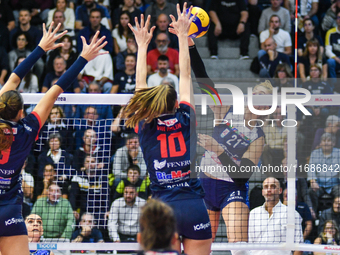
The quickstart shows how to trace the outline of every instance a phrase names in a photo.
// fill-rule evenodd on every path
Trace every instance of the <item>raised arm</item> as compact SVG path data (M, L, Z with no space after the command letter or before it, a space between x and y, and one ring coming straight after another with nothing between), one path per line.
M62 43L54 43L68 32L66 30L58 35L56 35L61 25L60 22L54 31L52 33L53 21L48 31L46 29L45 24L43 24L43 36L39 44L33 52L16 68L10 76L8 80L0 91L0 97L4 93L11 90L16 90L22 79L38 60L48 51L62 46Z
M82 37L83 45L83 49L79 57L76 61L59 79L47 92L34 109L34 110L40 117L42 125L46 121L51 110L55 102L59 95L67 89L76 78L79 73L84 67L87 63L99 55L107 54L109 52L99 52L107 43L105 40L104 44L105 36L104 36L98 40L99 31L98 30L93 39L88 46L84 37Z
M147 49L150 42L152 38L154 29L156 29L154 25L148 32L148 26L149 28L151 16L149 15L147 18L146 22L144 22L144 16L145 15L141 14L141 21L139 25L138 19L139 18L135 17L135 23L136 29L132 27L133 26L129 23L128 25L134 34L138 47L137 55L136 76L136 90L144 88L147 88L147 84L146 80L147 76Z
M189 10L186 14L187 7L187 3L184 3L183 7L183 11L181 14L179 4L177 4L177 10L178 18L177 22L173 15L170 15L172 22L170 25L172 27L168 30L177 35L179 42L179 65L180 69L179 82L179 91L180 101L184 101L188 102L194 106L193 88L192 87L191 72L189 51L188 42L188 32L192 21L197 15L193 15L190 19L191 9L192 11L192 5Z

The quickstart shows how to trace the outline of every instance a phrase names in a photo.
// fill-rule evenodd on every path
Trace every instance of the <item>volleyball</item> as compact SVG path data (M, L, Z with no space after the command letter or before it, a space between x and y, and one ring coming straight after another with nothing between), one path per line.
M208 31L210 23L210 19L206 11L199 7L193 7L191 13L190 17L196 13L197 13L197 15L193 20L190 27L188 34L189 37L193 38L197 38L201 37ZM189 10L190 9L187 9L187 13Z

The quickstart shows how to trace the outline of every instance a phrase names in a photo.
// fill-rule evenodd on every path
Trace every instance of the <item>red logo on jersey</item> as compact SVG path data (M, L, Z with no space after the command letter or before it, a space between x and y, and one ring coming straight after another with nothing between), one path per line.
M166 120L162 121L163 120L158 119L158 125L166 125L168 127L173 126L176 122L177 124L178 120L177 118L173 118L173 119Z

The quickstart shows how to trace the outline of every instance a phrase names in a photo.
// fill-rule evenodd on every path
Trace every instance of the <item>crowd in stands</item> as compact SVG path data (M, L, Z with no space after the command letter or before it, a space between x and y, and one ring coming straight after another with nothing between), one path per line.
M75 242L136 241L139 209L151 195L146 167L136 134L133 129L126 128L121 117L122 107L90 105L54 106L48 120L42 128L38 139L22 170L24 201L23 212L26 217L30 213L39 215L44 223L44 238L65 238ZM175 1L159 0L152 1L131 0L115 1L73 0L42 1L2 0L0 4L0 85L4 84L11 71L28 56L37 45L42 35L42 23L55 26L62 22L59 32L68 30L67 34L59 40L65 44L61 48L48 52L46 59L41 59L22 81L18 89L22 93L45 93L77 58L82 47L81 35L90 43L95 32L99 30L101 36L106 36L107 44L103 50L111 53L97 57L87 65L66 93L133 93L135 88L137 45L133 35L127 26L129 22L133 25L141 13L150 14L152 24L156 26L147 56L148 86L156 86L161 83L169 83L178 91L178 42L176 36L168 32L170 14L176 16ZM218 61L218 38L240 39L240 60L249 58L248 52L250 36L258 36L260 49L255 64L259 76L265 78L278 78L272 84L280 88L293 86L292 80L295 10L292 0L230 0L226 1L210 0L200 4L209 12L211 23L207 37L211 58ZM329 1L307 0L299 2L298 64L299 86L307 89L313 94L331 94L340 92L340 85L326 78L336 78L340 69L340 0ZM317 243L325 243L328 229L334 229L334 241L339 245L340 203L340 182L338 171L323 173L305 171L309 174L297 179L297 211L302 208L304 239ZM319 164L335 168L340 166L340 107L326 106L308 107L313 116L299 116L299 126L297 134L297 159L300 165L312 166ZM263 164L274 165L287 164L287 130L277 121L275 127L265 128L266 143L261 160ZM271 118L284 120L277 109ZM284 175L280 181L282 189L286 188L287 179ZM26 114L31 111L32 107L26 107ZM324 201L333 201L325 206ZM314 223L318 218L319 226Z

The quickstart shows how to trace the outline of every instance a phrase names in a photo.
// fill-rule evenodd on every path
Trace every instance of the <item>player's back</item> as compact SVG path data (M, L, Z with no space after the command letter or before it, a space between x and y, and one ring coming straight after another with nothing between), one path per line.
M39 116L33 112L23 119L16 123L2 120L0 122L5 122L11 126L13 131L13 142L11 148L7 151L1 153L0 160L0 205L11 204L20 204L22 200L21 181L21 169L31 149L33 144L37 137L41 125Z
M192 178L191 164L195 164L197 138L196 133L196 120L194 110L186 103L181 103L179 108L175 113L162 115L155 119L150 123L144 125L144 121L140 123L138 129L140 144L150 177L151 183L150 187L154 197L161 197L163 201L185 199L198 197L202 197L203 192L200 186L200 181L196 178Z

